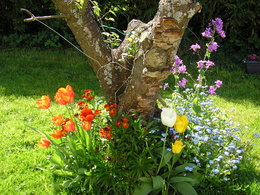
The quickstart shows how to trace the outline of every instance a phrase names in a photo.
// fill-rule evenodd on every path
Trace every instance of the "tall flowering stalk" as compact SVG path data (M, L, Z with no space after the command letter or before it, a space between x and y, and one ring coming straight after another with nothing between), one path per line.
M167 148L167 152L171 150L175 157L181 157L180 163L184 163L185 170L191 173L198 174L198 168L207 182L212 181L221 183L230 180L229 176L234 170L238 169L239 164L243 158L244 146L239 141L236 131L240 129L234 126L218 108L214 107L209 95L216 95L216 91L224 84L221 80L217 80L210 86L206 85L207 80L206 75L208 70L215 66L214 62L210 60L211 54L218 50L219 46L215 38L218 34L222 39L226 36L223 30L223 22L219 17L210 22L207 28L202 34L208 41L205 48L205 53L203 58L197 61L195 65L198 71L198 76L193 86L189 83L189 89L186 85L186 78L182 75L189 76L185 66L185 72L182 67L184 63L178 56L174 57L175 61L172 67L172 71L175 81L174 90L172 94L172 99L167 98L165 103L176 110L177 116L174 126L167 131L167 137L163 132L162 138L167 147L171 141L171 148ZM197 43L190 46L190 49L196 54L201 53L202 47ZM171 88L168 84L167 88ZM193 164L186 164L190 162Z

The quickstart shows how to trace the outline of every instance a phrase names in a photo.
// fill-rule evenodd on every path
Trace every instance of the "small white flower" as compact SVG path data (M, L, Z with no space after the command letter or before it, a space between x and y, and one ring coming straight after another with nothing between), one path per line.
M173 127L174 123L175 124L177 116L176 112L172 109L168 108L163 108L161 114L161 118L162 124L169 127Z

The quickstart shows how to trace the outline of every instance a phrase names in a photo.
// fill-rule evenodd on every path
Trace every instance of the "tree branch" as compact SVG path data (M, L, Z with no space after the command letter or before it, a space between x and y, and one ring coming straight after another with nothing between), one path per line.
M19 9L24 12L25 12L31 16L30 18L26 18L22 21L27 22L32 22L36 20L41 20L56 19L64 18L66 17L62 15L58 15L44 16L36 16L31 13L33 12L31 12L27 9L23 8Z
M139 43L139 49L134 58L132 73L130 76L128 84L120 100L119 109L120 112L125 112L127 111L141 113L147 118L151 117L154 115L156 100L158 97L163 81L169 76L170 72L171 64L173 64L173 56L176 55L177 51L186 27L187 27L189 21L194 14L200 10L200 4L192 0L160 0L158 10L153 20L146 24L140 22L136 22L137 24L133 30L130 27L129 30L134 31L138 37Z
M101 86L108 101L112 103L111 97L114 97L115 92L118 88L113 81L117 79L114 75L118 66L114 64L110 48L105 43L100 30L99 26L93 13L92 8L89 1L85 0L80 5L75 1L52 0L59 10L66 18L67 25L68 25L75 37L82 50L90 57L88 59L90 63L100 82Z
M66 17L62 15L58 15L42 16L36 16L33 14L28 10L24 8L21 8L20 10L27 13L27 14L31 16L31 18L28 18L24 19L24 22L30 22L38 20L54 19L59 19L64 18Z

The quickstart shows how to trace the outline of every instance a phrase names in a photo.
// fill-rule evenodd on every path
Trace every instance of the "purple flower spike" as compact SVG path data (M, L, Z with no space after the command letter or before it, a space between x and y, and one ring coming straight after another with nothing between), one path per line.
M223 82L219 80L218 80L216 81L215 82L215 87L220 88L222 86Z
M223 23L222 19L218 18L216 18L210 22L212 23L210 24L214 25L217 31L221 31L223 28Z
M181 82L180 80L178 83L179 87L180 86L184 88L185 88L187 81L186 77L185 79L184 77Z
M219 32L218 32L221 37L224 38L226 37L226 35L224 31L223 30Z
M211 41L209 44L208 49L210 52L217 51L218 46L219 47L217 43L218 42Z
M210 38L211 38L214 32L209 26L208 29L207 27L205 31L201 33L203 37Z
M197 68L202 69L204 68L204 63L206 62L201 60L197 62L197 66L198 64Z
M223 22L220 18L216 18L212 20L211 21L206 29L202 34L202 36L208 38L212 38L216 31L222 38L224 38L226 37L226 35L223 29Z
M186 70L186 66L184 65L181 66L179 66L178 71L178 72L182 74L186 74L187 73Z
M224 31L223 30L223 23L222 19L218 18L214 18L216 19L211 21L213 22L211 22L215 27L218 34L223 38L227 37L226 36Z
M194 51L195 52L200 49L201 49L200 45L196 43L196 44L191 45L190 49Z
M206 62L205 60L206 66L206 68L209 68L211 66L215 66L215 63L209 60L207 60Z
M168 83L164 83L163 90L167 90L165 89L169 87L169 84Z
M208 91L209 94L214 95L217 93L215 92L216 90L215 86L210 86L209 90Z
M178 66L183 65L183 61L176 55L174 58L175 62L175 65Z

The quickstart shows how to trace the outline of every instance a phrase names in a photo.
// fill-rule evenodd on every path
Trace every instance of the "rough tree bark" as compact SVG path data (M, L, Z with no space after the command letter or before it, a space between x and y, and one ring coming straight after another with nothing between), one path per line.
M60 11L66 18L67 23L83 51L89 56L89 61L98 78L106 98L109 103L118 103L120 111L127 112L135 112L143 114L147 118L154 116L156 101L163 82L170 75L170 68L173 63L173 56L176 54L183 35L189 21L195 13L201 9L201 5L193 0L160 0L158 10L153 19L149 23L144 23L138 20L132 20L128 25L126 33L127 35L121 45L116 49L111 49L105 44L89 3L87 0L80 7L76 6L78 1L68 0L52 0ZM129 50L133 47L137 47L136 53L129 54ZM129 42L129 36L133 40Z

